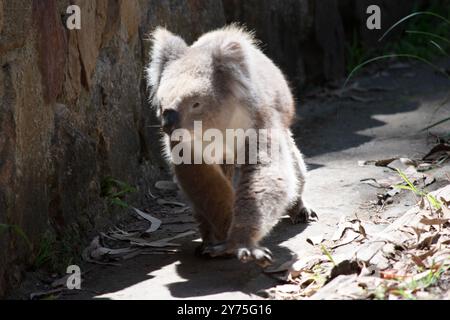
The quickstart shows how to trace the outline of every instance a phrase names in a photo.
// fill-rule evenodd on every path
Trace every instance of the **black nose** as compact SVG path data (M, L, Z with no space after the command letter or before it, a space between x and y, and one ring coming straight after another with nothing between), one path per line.
M165 133L170 134L175 130L179 123L179 114L177 111L170 109L171 110L166 110L163 112L162 119L162 128Z

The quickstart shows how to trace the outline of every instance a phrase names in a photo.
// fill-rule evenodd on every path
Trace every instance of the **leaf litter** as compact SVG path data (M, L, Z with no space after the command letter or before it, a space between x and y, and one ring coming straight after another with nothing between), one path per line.
M361 220L343 217L333 235L319 235L307 238L307 242L321 250L323 254L306 258L295 257L280 265L267 268L264 272L283 283L279 286L259 293L266 297L276 299L424 299L449 297L450 283L450 185L429 194L439 202L437 206L422 196L416 205L387 226L382 232L370 234ZM395 170L405 170L412 184L425 186L435 181L434 177L421 171L420 167L424 162L401 158L394 158L381 161L372 161L369 165L376 165ZM382 188L405 182L400 176L400 180L396 179L377 181ZM349 246L349 249L338 251L345 246ZM437 157L440 162L442 165L442 157ZM345 252L340 256L335 252Z
M196 234L194 220L192 216L188 214L176 214L172 217L159 219L150 214L136 208L132 208L132 216L139 220L127 225L125 229L117 226L113 227L107 232L102 232L92 240L90 244L83 252L82 256L85 261L96 264L116 266L120 266L120 261L131 259L140 255L169 254L173 254L179 251L180 244L176 242L176 240L192 236ZM166 234L173 234L168 238ZM144 226L141 222L145 222Z
M176 200L176 193L179 189L175 182L162 180L156 182L154 186L158 193L153 195L149 189L149 193L153 203L156 203L162 214L158 214L159 219L147 212L134 208L130 208L131 215L136 219L132 222L127 222L125 226L116 226L112 228L107 232L103 232L93 239L89 246L84 250L82 255L84 260L91 263L118 266L120 261L127 260L140 255L163 254L172 254L178 252L180 244L176 240L192 236L196 234L197 226L188 206L186 204Z
M396 173L401 171L405 176L413 185L424 188L434 183L435 179L432 175L424 172L435 168L443 163L442 162L430 161L424 159L415 160L400 157L398 158L391 158L379 160L358 161L359 166L367 166L372 165L386 168L392 170L395 174L382 179L368 178L361 180L360 182L371 186L383 190L378 196L378 200L372 204L380 207L379 211L385 208L386 205L393 203L392 197L400 193L402 186L407 186L407 184L402 176Z

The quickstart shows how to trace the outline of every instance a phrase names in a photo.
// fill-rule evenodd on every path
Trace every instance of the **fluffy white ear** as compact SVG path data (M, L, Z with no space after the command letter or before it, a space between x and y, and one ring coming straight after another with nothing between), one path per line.
M226 40L218 46L214 53L214 58L217 66L222 70L229 70L240 71L245 74L247 70L246 64L246 60L245 49L241 43L237 41L230 40Z
M218 71L219 78L223 86L229 90L235 97L244 97L249 91L251 84L248 61L247 58L245 45L241 42L233 40L225 40L222 44L217 47L213 54L214 63L216 71Z
M150 63L146 69L147 81L149 87L151 87L152 97L159 86L162 74L168 63L181 57L187 49L187 43L180 37L173 34L164 28L158 26L151 35L152 47L150 54Z

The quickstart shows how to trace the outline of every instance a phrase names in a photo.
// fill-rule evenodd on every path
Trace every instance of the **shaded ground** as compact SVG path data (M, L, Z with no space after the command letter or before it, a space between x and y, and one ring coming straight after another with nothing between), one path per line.
M449 92L450 84L448 80L424 66L396 64L381 72L359 78L353 90L318 91L309 93L306 98L300 101L299 119L294 129L298 144L305 155L310 170L305 199L318 214L319 221L304 225L292 225L288 219L282 220L264 244L272 250L278 264L290 260L294 254L302 258L321 253L319 248L308 243L306 239L319 235L332 236L342 216L356 216L363 221L370 221L375 213L368 204L376 200L379 190L360 181L368 178L381 179L392 174L386 169L373 166L358 167L358 161L384 159L396 157L422 158L437 141L434 137L418 130L450 114L450 104L440 105ZM110 266L87 265L83 290L62 295L62 299L169 299L176 298L205 299L261 299L256 293L277 285L277 280L261 272L260 268L251 264L243 265L233 260L204 260L193 256L198 237L190 236L173 241L181 244L181 250L174 254L144 255L122 262L120 267ZM402 193L393 198L392 202L376 212L390 222L417 202L411 194ZM175 217L174 209L152 203L146 211L163 220ZM193 228L191 224L185 224L176 230L170 228L155 232L151 237L160 238ZM432 171L438 180L428 188L432 190L447 183L444 175L448 166ZM369 232L381 232L388 224L367 223ZM450 125L443 125L431 131L435 133L450 132ZM157 191L153 190L154 196L160 196ZM179 213L180 216L186 217L186 213Z

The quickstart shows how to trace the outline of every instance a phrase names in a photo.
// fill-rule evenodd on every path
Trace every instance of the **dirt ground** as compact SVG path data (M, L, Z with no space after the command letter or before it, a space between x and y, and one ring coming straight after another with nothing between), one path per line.
M419 64L393 63L390 67L354 78L347 89L316 89L306 93L299 103L298 112L299 118L294 128L297 143L304 154L309 170L305 200L318 214L318 220L301 225L293 225L286 216L263 243L274 253L276 266L290 260L295 256L300 260L323 253L320 239L331 239L345 217L359 220L368 234L378 234L416 204L417 200L412 193L405 191L396 194L388 201L380 201L378 194L385 192L366 182L376 181L392 177L392 170L374 165L361 166L361 161L397 158L421 159L436 143L436 137L419 129L450 115L450 103L441 104L449 94L450 81L427 67ZM163 251L117 262L120 266L89 264L83 265L84 277L81 291L59 292L57 297L64 299L260 299L268 296L267 290L281 284L277 278L253 264L242 264L232 259L207 260L194 256L194 250L198 243L198 234L193 234L171 241L180 245L175 252ZM163 221L161 228L149 235L151 241L178 235L195 229L189 210L173 204L164 204L160 199L184 201L176 196L176 191L152 189L148 207L140 209ZM431 191L449 184L446 175L450 168L446 163L429 172L436 180L426 188ZM350 243L329 251L335 260L344 260L356 244ZM434 134L450 133L450 124L445 124L430 130ZM139 229L139 225L147 222L135 220L135 229ZM125 223L120 228L130 231L130 225Z

